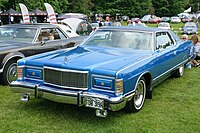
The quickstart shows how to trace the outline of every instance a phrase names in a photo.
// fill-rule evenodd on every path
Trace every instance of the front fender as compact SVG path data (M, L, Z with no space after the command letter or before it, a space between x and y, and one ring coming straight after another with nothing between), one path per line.
M5 66L8 61L12 59L16 59L16 60L26 57L20 52L16 51L16 52L9 53L4 56L2 61L1 64L0 72L2 73Z

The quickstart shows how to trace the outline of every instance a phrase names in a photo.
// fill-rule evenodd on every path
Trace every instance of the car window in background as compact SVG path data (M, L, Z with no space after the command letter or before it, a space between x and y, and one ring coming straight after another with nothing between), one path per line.
M194 28L198 26L196 24L192 22L187 22L189 23L185 23L185 27L194 27Z
M37 42L43 41L56 40L62 39L66 39L68 38L64 36L59 29L51 28L44 28L43 30L42 28L38 37Z
M153 40L152 33L137 32L123 31L98 31L90 37L84 45L93 46L99 46L108 47L119 48L130 49L147 50L153 50Z
M36 34L37 30L36 28L23 28L7 27L0 27L0 39L5 40L19 41L28 42L32 42Z
M61 30L57 28L55 31L55 35L54 33L55 39L67 39L65 35L62 35L64 34L60 31Z
M172 40L167 32L158 32L160 33L156 33L156 37L157 47L160 48L165 48L174 44Z

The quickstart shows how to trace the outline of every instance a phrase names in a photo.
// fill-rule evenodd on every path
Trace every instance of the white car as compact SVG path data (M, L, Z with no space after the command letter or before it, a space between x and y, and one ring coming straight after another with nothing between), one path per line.
M181 19L180 18L175 16L176 17L171 17L171 23L180 23L181 21Z
M62 23L69 26L72 30L73 31L80 35L86 35L86 36L90 34L92 32L92 28L90 24L88 24L90 23L86 21L81 19L75 18L69 18L61 20L61 24Z
M166 22L162 22L158 24L158 28L165 29L166 29L170 30L171 28L170 24Z
M66 25L60 24L54 24L57 25L67 34L69 38L71 37L80 36L78 34L71 29L69 29L71 28Z

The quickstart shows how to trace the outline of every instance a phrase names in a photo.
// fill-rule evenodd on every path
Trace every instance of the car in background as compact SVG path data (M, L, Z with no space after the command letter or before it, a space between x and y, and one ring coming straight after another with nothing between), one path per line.
M88 37L82 44L67 50L62 49L22 59L18 63L18 72L19 70L18 80L11 83L11 91L17 93L22 93L21 101L29 101L31 96L38 98L43 98L57 102L72 104L79 106L83 106L96 109L96 115L100 117L106 117L109 112L106 110L116 111L124 108L128 112L137 112L141 110L144 104L146 98L152 98L152 88L171 75L177 77L181 77L184 72L184 66L189 60L191 56L190 51L192 45L191 41L183 41L176 35L172 31L163 29L138 26L102 26L95 32Z
M0 26L0 83L6 85L11 83L12 81L17 79L17 61L22 58L33 55L58 49L63 48L71 47L81 42L84 38L78 37L80 36L76 37L70 38L70 35L62 30L59 26L55 25L47 24L13 24L11 25L6 25Z
M198 34L198 24L194 22L188 22L186 23L185 23L182 29L182 34Z
M90 24L92 28L93 31L95 31L100 27L98 22L91 22Z
M162 17L161 20L161 22L168 22L168 24L171 20L170 17Z
M181 21L181 19L179 17L175 16L173 17L171 17L171 23L180 23Z
M171 28L170 24L166 22L162 22L158 24L158 28L170 30Z
M79 35L83 36L87 36L92 32L92 28L89 22L86 21L81 19L75 18L67 18L60 21L60 23L63 23L65 25L69 26L71 30L75 32Z
M54 24L60 27L68 36L69 37L74 37L79 36L77 33L72 30L69 26L62 24Z
M131 21L136 23L140 22L140 18L131 18Z
M182 18L181 21L184 23L188 22L192 22L193 20L193 19L189 17L184 17L186 18Z
M160 23L161 20L160 17L155 17L149 20L151 21L148 22L153 23Z
M124 21L128 21L129 20L129 16L123 16L120 18Z
M152 15L145 15L141 18L141 22L146 23L148 23L149 22L152 17L153 19Z

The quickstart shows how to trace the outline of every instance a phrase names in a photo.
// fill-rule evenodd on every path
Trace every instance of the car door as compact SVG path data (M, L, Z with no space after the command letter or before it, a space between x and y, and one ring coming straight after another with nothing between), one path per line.
M49 51L56 50L63 47L65 44L67 38L68 40L68 37L58 28L42 28L40 32L35 44L35 51L36 49L35 53L37 54Z
M173 68L177 63L176 59L177 53L177 47L178 47L175 42L167 31L165 32L157 32L156 35L156 45L157 47L155 53L156 51L156 65L157 63L155 70L156 68L156 73L155 80L159 78L164 78L169 75L169 74Z

